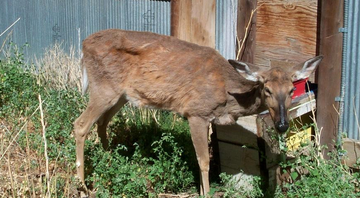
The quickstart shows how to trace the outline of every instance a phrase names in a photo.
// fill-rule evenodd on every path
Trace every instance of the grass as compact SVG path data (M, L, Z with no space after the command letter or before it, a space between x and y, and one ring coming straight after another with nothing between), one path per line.
M359 188L359 173L350 168L342 163L343 155L341 150L336 151L333 153L329 154L330 158L331 159L325 160L318 152L324 148L318 149L320 148L311 144L307 146L307 154L301 153L297 153L296 158L291 160L286 161L280 164L283 176L287 176L287 182L283 182L282 186L278 186L275 197L283 198L287 197L291 198L304 197L350 197L360 197Z
M80 95L79 88L79 60L75 58L74 54L66 55L58 45L46 52L44 58L37 61L38 67L32 67L25 64L20 49L10 43L10 50L1 61L0 113L1 117L1 155L2 173L0 189L1 196L15 197L20 196L42 196L69 197L77 194L74 163L75 159L75 144L72 132L72 123L85 107L87 98ZM118 196L122 194L133 195L154 195L161 192L176 192L189 190L194 182L193 174L189 169L186 160L192 165L195 158L192 149L188 150L190 138L185 120L168 112L160 112L152 110L137 109L128 105L116 117L110 127L111 131L121 135L111 135L111 152L104 151L100 146L96 135L93 131L88 138L86 146L87 159L88 183L94 193L99 192L103 195ZM114 175L118 175L121 171L125 174L122 181L117 177L115 182L110 182ZM172 135L175 130L178 137L184 140L178 144ZM44 98L41 104L39 97ZM133 186L123 185L125 182Z
M37 70L32 72L37 73L41 85L51 88L59 90L73 89L75 88L81 92L81 82L80 59L77 57L80 57L79 53L72 47L70 48L69 53L65 53L63 49L60 44L55 44L55 45L46 49L43 57L39 59L35 59L35 65L40 66Z
M70 185L70 181L73 180L73 161L74 157L73 150L73 141L70 137L72 128L71 117L79 113L81 108L85 107L85 101L75 89L63 90L58 90L46 87L40 83L42 78L34 72L30 66L24 64L22 55L20 51L22 51L12 44L10 50L1 61L0 80L0 122L2 138L0 143L1 147L1 177L0 193L2 197L14 197L23 196L28 197L45 196L48 192L56 196L72 195L76 192L74 185ZM45 158L45 150L43 138L43 126L46 126L46 140L48 140L47 150L49 159ZM39 95L43 98L42 106L39 105ZM43 110L44 118L40 117L40 106ZM49 175L46 174L48 169ZM43 125L40 123L44 121Z
M314 129L315 131L311 141L302 142L300 148L297 150L290 152L286 146L279 146L282 148L282 152L290 154L293 157L280 162L281 177L283 178L282 185L278 186L273 197L282 198L315 197L319 198L334 197L338 198L347 197L360 197L359 185L360 177L359 172L343 164L343 162L346 158L346 151L342 149L341 143L336 144L336 148L330 153L326 153L329 159L326 160L323 155L323 151L327 150L326 146L320 144L321 130L316 126L315 112L312 111L313 124L308 125L300 123L294 124L292 130L299 132L310 127ZM284 145L282 140L280 144Z
M0 197L16 197L20 196L31 197L71 197L77 195L77 182L75 178L75 143L73 135L73 122L86 107L87 98L80 94L79 73L79 61L76 57L74 50L70 55L65 53L59 45L47 50L44 57L36 61L36 66L24 64L22 49L11 43L0 63L0 136L0 163ZM186 119L169 112L134 108L130 105L126 105L114 118L109 127L109 132L111 143L110 151L103 151L96 133L93 129L87 139L85 148L86 158L87 184L92 192L98 196L113 197L126 195L130 197L137 196L147 196L152 197L162 193L192 193L197 191L195 187L198 175L198 168Z
M0 61L0 197L76 197L78 192L78 183L75 179L75 142L73 132L73 122L85 108L88 99L80 94L80 79L79 61L73 49L69 55L58 46L48 49L43 58L36 61L36 66L25 64L22 56L21 49L11 43ZM94 196L103 197L197 197L199 176L198 167L186 119L170 112L135 108L127 104L113 119L109 127L110 147L108 151L104 151L93 128L87 139L85 148L87 184ZM342 157L339 153L333 153L330 160L324 160L320 154L322 149L319 145L317 136L315 143L306 145L307 155L302 152L294 153L295 159L281 162L282 173L287 174L290 182L284 182L271 197L358 197L359 174L341 163ZM253 188L237 187L237 181L230 176L223 173L220 177L220 183L212 183L210 197L264 197L268 195L260 189L262 180L256 176L252 183Z

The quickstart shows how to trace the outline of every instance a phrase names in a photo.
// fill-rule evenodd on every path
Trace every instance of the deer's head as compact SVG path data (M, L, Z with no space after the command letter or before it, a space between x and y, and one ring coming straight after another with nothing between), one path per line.
M278 132L283 133L287 131L289 127L289 122L288 113L295 87L293 86L293 82L299 80L304 79L309 77L312 72L316 69L318 65L321 61L323 57L322 56L318 56L304 62L304 63L297 65L286 70L275 67L268 70L262 71L257 68L253 68L254 66L250 69L249 64L233 60L229 60L229 63L233 65L239 73L249 81L258 82L261 94L261 98L263 102L267 107L274 123L275 127Z

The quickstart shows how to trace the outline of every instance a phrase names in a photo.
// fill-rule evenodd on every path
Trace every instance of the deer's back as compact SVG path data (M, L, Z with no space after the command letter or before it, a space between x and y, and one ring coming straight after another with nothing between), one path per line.
M226 104L226 86L233 80L237 81L239 77L223 57L213 49L200 46L179 40L173 37L141 32L134 32L118 30L106 30L94 34L85 39L83 45L83 64L86 68L88 73L90 92L94 92L98 89L110 88L111 90L120 94L125 94L129 101L139 106L147 106L177 111L181 115L210 114L213 109L220 105Z

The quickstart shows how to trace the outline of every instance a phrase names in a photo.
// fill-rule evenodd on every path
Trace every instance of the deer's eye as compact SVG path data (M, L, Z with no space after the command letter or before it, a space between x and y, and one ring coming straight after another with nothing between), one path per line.
M269 96L273 94L272 93L268 87L264 87L264 89L265 95Z
M289 95L293 95L295 90L296 90L296 87L295 87L291 89L289 93Z

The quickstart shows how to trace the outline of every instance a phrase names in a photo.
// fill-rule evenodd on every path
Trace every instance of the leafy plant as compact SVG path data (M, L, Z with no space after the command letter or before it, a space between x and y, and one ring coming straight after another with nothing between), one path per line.
M150 181L155 184L154 187L155 191L160 192L179 192L187 188L194 183L194 179L192 173L190 172L186 162L182 158L183 149L178 146L177 142L175 142L174 137L170 134L163 134L160 140L152 142L153 151L157 158L150 158L153 163L151 167L149 174Z
M139 109L126 105L115 118L110 127L110 139L112 139L112 146L109 151L104 151L98 144L96 133L91 132L86 142L87 161L92 163L88 170L88 178L93 191L97 191L99 196L115 195L140 196L153 196L161 192L178 192L188 189L194 182L193 173L189 168L188 161L192 164L196 163L186 120L169 112ZM28 169L42 169L44 149L42 137L42 128L38 109L39 105L38 94L43 98L43 107L46 130L47 148L50 164L57 170L65 170L72 176L63 178L61 172L53 174L54 187L51 191L53 195L63 196L62 192L68 194L75 189L61 190L71 185L65 182L74 182L75 143L72 133L74 121L85 108L87 98L82 96L78 90L76 77L71 77L73 83L68 86L67 82L57 82L58 79L67 81L66 75L57 78L57 72L50 66L43 67L48 61L38 64L39 68L28 67L23 60L23 55L14 44L10 55L0 61L0 114L5 120L1 119L2 123L6 120L6 126L10 131L18 131L16 136L12 133L7 133L6 139L15 139L21 151L26 151L25 155L29 157ZM47 191L44 183L39 187L26 187L32 190L25 193L43 193ZM61 54L58 48L55 53L51 53L51 57ZM127 146L116 147L120 142ZM52 58L57 62L62 63L59 58ZM59 69L61 64L53 66ZM23 130L22 126L26 125L27 129ZM21 166L18 171L25 170ZM69 70L72 75L77 73ZM175 139L182 139L176 143ZM65 57L65 62L70 59ZM17 189L13 185L11 189ZM27 186L32 185L30 181ZM21 124L25 120L25 125Z
M302 149L295 153L295 160L290 160L280 163L283 174L288 175L290 182L285 182L277 188L276 195L275 197L281 198L285 197L289 198L308 197L317 197L321 198L330 197L338 198L345 197L359 197L360 193L356 189L356 184L358 184L360 179L357 174L352 173L350 168L342 163L342 156L343 151L339 150L334 150L334 152L329 154L330 159L327 160L322 157L321 152L325 147L319 145L315 143L313 144L308 144L302 145Z
M181 159L182 149L178 147L171 134L163 134L160 140L156 141L152 144L153 151L157 156L157 158L145 157L141 154L141 149L139 145L135 143L135 153L130 157L117 154L128 150L125 146L120 145L113 150L113 152L104 152L101 147L96 147L97 150L91 159L94 170L93 175L89 178L89 182L92 182L95 188L99 197L106 196L146 197L153 197L157 194L163 192L178 192L190 188L194 181L194 179L185 162ZM164 147L170 148L171 146L172 150L165 150Z
M0 60L1 69L0 70L0 116L2 117L17 118L22 115L27 116L34 111L37 106L37 94L41 91L41 87L38 87L36 77L27 70L23 65L23 54L18 52L16 47L13 53L18 54L17 56L10 56L3 60Z
M39 77L33 68L34 66L25 64L23 57L22 49L11 43L9 49L4 58L0 60L0 122L1 126L0 130L5 129L6 133L1 133L1 153L2 159L7 152L11 157L9 160L13 166L7 165L11 168L10 177L16 179L8 181L8 176L2 180L0 187L2 196L32 196L50 191L54 195L62 196L65 192L69 197L71 189L69 184L72 180L72 171L75 167L72 165L74 160L74 143L73 139L68 137L71 136L73 117L79 115L79 109L84 107L83 97L79 94L71 89L65 90L58 90L44 86L43 84L39 83ZM44 145L42 137L42 129L40 121L38 95L43 97L43 103L47 133L49 159L51 168L54 172L53 176L50 182L53 184L50 190L45 184L44 180L40 180L36 177L42 178L45 167L44 150ZM10 194L2 190L10 181ZM17 181L18 175L25 175L25 181ZM17 155L23 156L19 159Z

